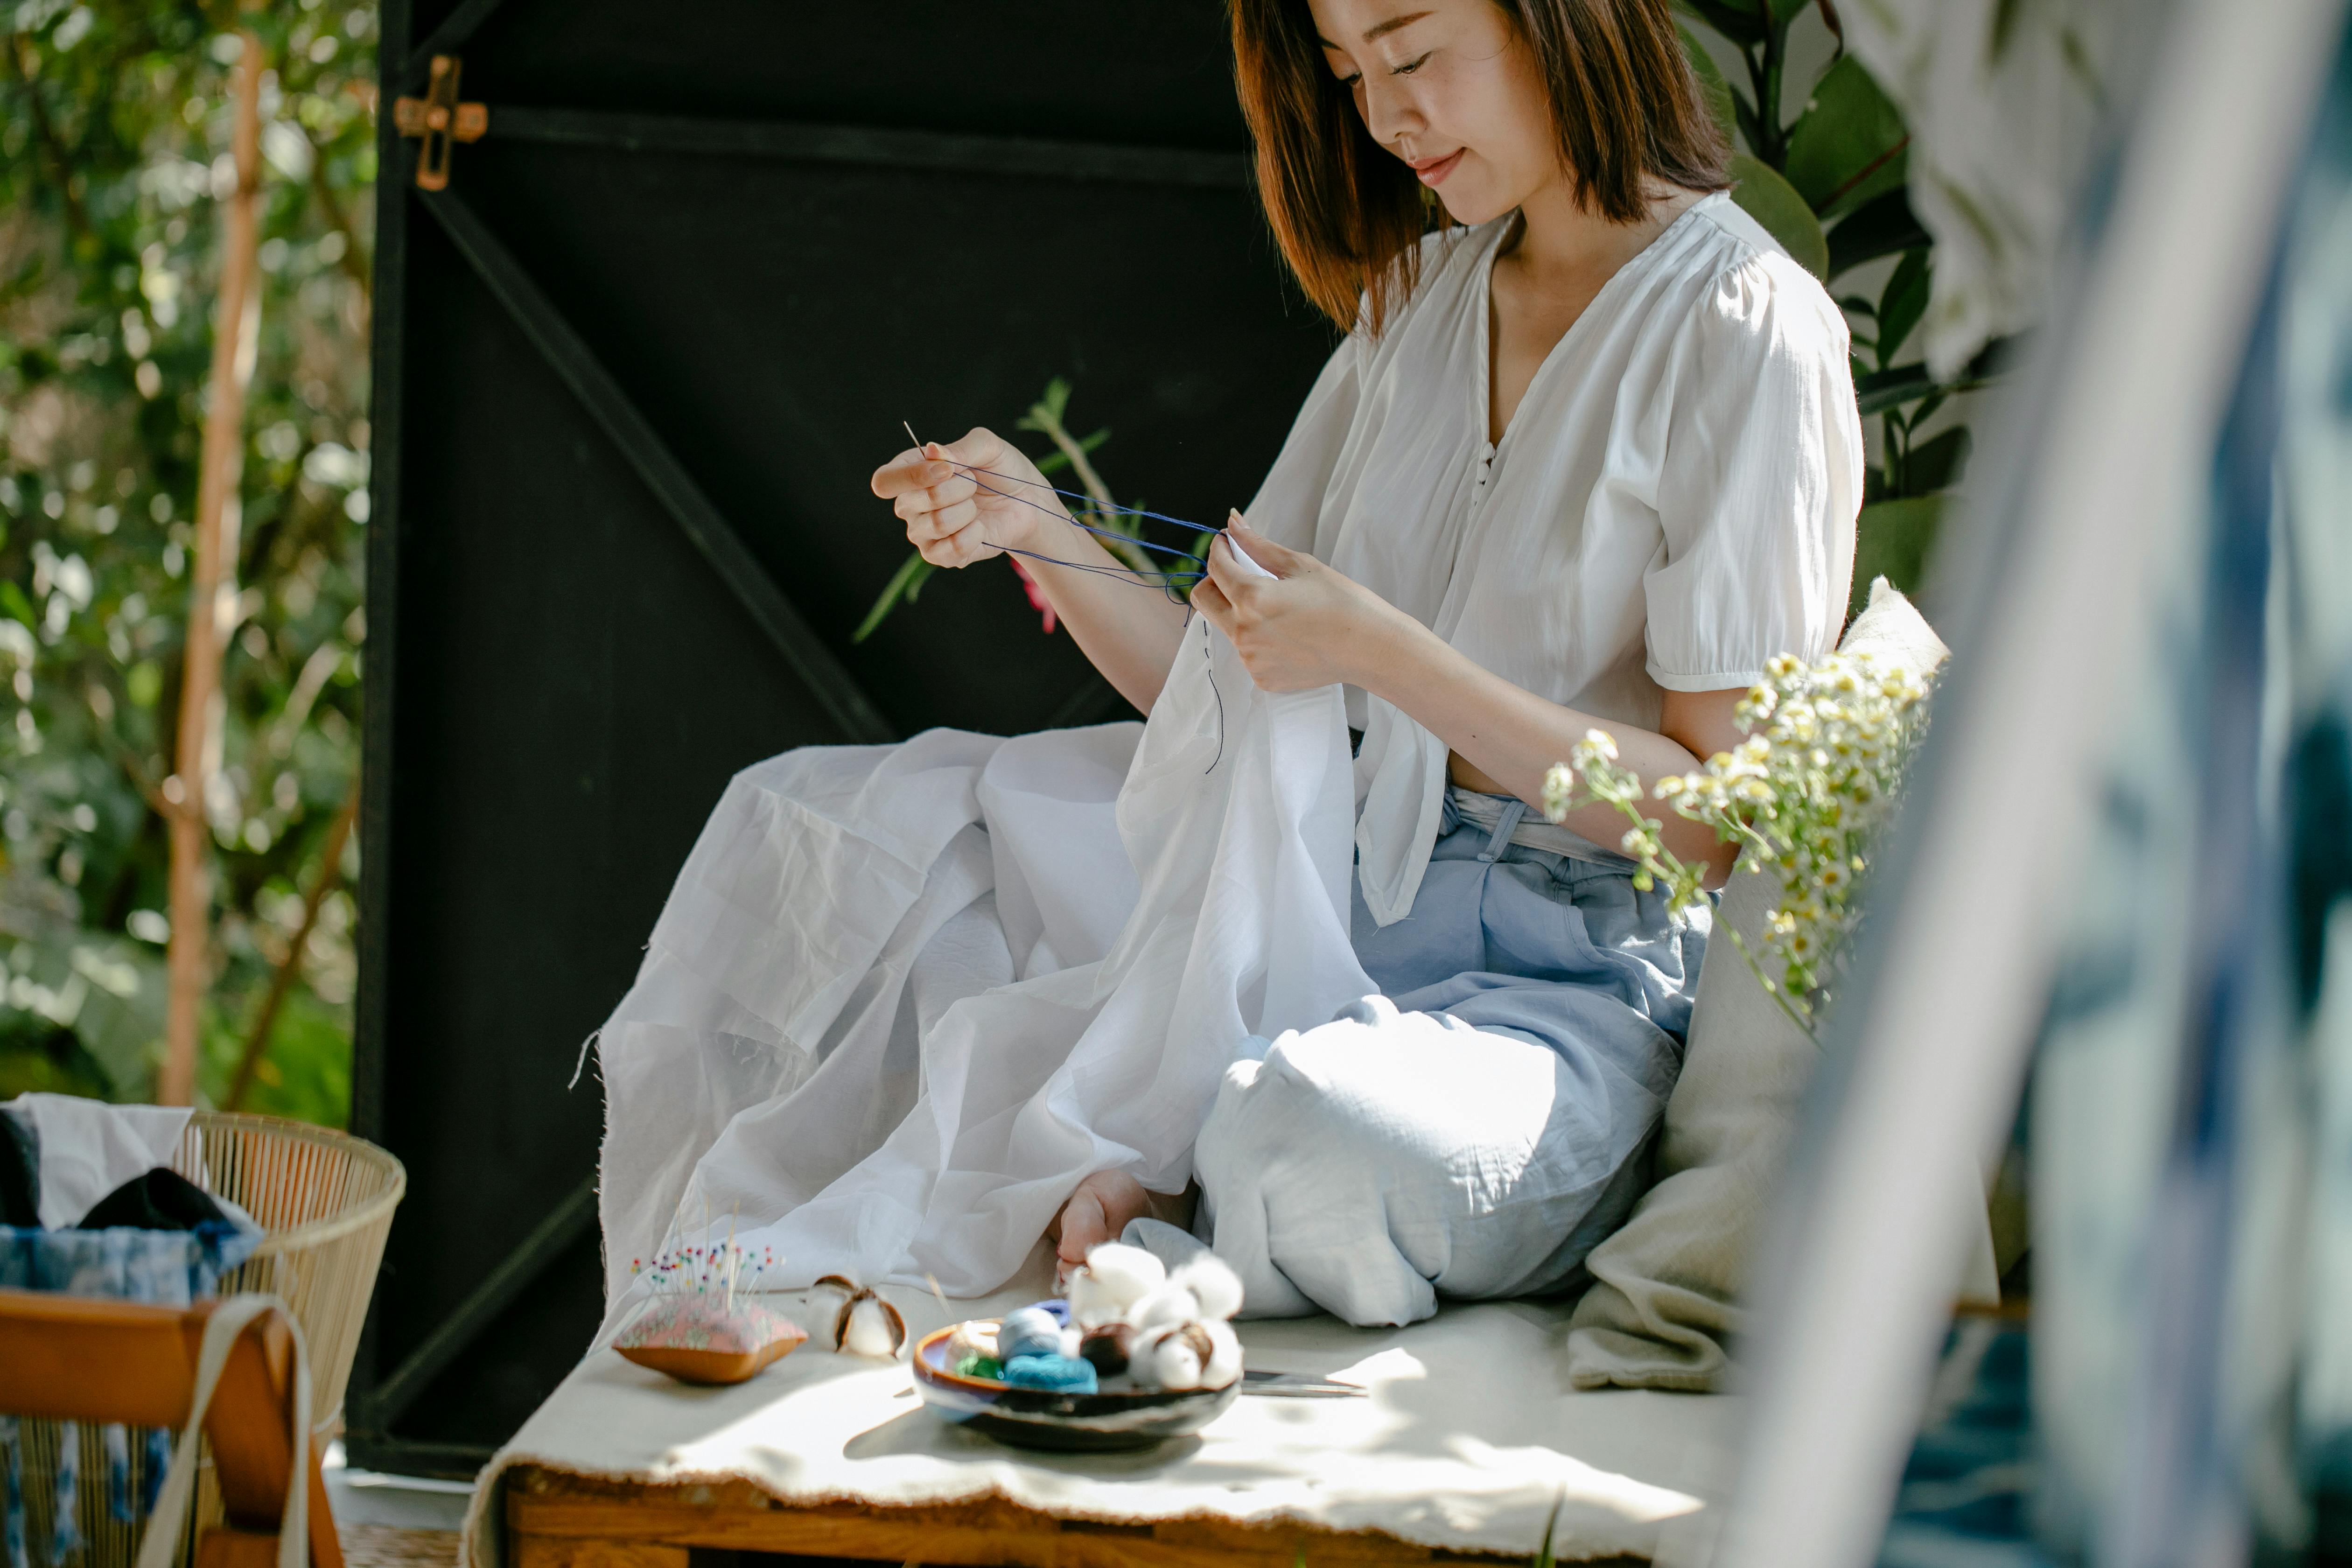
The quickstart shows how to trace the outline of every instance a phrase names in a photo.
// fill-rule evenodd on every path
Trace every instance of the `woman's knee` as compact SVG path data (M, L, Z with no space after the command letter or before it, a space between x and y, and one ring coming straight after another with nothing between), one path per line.
M1198 1160L1202 1185L1212 1195L1258 1193L1277 1214L1327 1202L1335 1188L1351 1186L1367 1193L1421 1185L1446 1164L1458 1116L1427 1117L1428 1109L1445 1100L1446 1050L1473 1037L1460 1024L1425 1015L1399 1015L1385 998L1369 998L1339 1019L1310 1030L1286 1034L1255 1062L1237 1063L1228 1075L1199 1141Z
M1230 1071L1198 1142L1198 1171L1219 1251L1244 1274L1252 1312L1284 1314L1318 1306L1355 1323L1413 1321L1434 1310L1433 1278L1444 1268L1451 1192L1458 1191L1442 1137L1431 1135L1412 1109L1424 1090L1431 1041L1400 1051L1392 1036L1461 1032L1435 1020L1408 1023L1389 1008L1387 1017L1349 1017L1276 1041L1259 1060L1240 1062Z
M1520 1277L1572 1229L1584 1205L1614 1168L1608 1115L1552 1050L1515 1037L1478 1032L1440 1015L1402 1015L1377 997L1331 1025L1288 1036L1231 1071L1200 1141L1200 1177L1223 1237L1227 1214L1248 1212L1238 1234L1260 1234L1274 1264L1297 1275L1303 1258L1393 1254L1423 1278L1467 1294L1486 1294Z

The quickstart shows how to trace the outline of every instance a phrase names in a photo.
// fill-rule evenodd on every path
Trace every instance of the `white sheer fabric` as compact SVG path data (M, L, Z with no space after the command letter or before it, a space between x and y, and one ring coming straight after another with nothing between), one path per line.
M739 774L681 873L635 984L600 1037L609 1110L602 1182L611 1330L625 1316L633 1262L651 1257L671 1228L698 1242L706 1226L782 1258L782 1283L831 1273L983 1294L1014 1273L1076 1183L1096 1169L1124 1168L1162 1191L1185 1185L1194 1136L1242 1038L1318 1024L1370 990L1348 932L1349 750L1337 689L1273 698L1255 691L1223 637L1196 619L1148 728L1127 724L1003 739L934 731L897 747L806 748Z
M626 1314L632 1263L707 1224L781 1256L782 1284L832 1273L984 1294L1013 1274L1080 1178L1113 1167L1168 1192L1189 1179L1192 1142L1244 1037L1313 1027L1374 989L1355 959L1349 920L1351 836L1369 908L1385 924L1410 910L1441 816L1446 747L1402 712L1338 688L1272 698L1255 689L1223 637L1195 620L1149 723L1002 739L934 731L897 747L804 749L757 765L734 780L679 878L634 987L600 1036L609 1117L602 1178L611 1328ZM1609 283L1544 363L1499 447L1486 443L1486 285L1502 224L1431 240L1423 286L1379 341L1349 338L1318 381L1250 515L1260 529L1354 575L1506 679L1600 716L1654 728L1665 690L1747 685L1776 652L1826 653L1843 619L1862 454L1840 315L1818 286L1725 197L1700 201ZM1350 710L1367 737L1352 767L1345 725Z

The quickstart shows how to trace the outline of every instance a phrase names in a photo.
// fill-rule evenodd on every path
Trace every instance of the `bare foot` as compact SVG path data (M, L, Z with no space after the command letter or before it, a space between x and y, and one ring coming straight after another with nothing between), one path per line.
M1130 1175L1121 1172L1103 1170L1083 1179L1046 1232L1057 1242L1056 1289L1065 1288L1070 1271L1082 1263L1092 1247L1118 1239L1129 1221L1153 1213L1153 1195Z

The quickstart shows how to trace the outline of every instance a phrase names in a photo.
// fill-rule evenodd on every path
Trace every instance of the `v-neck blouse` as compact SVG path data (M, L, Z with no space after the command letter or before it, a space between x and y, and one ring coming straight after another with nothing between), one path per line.
M1497 676L1596 718L1655 730L1666 690L1702 691L1753 685L1776 653L1819 658L1833 647L1848 596L1864 455L1843 316L1822 288L1723 194L1697 201L1609 279L1538 367L1498 445L1487 441L1489 281L1510 217L1424 240L1420 283L1379 337L1350 333L1319 375L1248 515L1260 531L1363 582ZM1359 870L1369 907L1384 924L1407 913L1434 839L1444 784L1445 746L1406 715L1350 689L1349 721L1367 732L1358 761Z

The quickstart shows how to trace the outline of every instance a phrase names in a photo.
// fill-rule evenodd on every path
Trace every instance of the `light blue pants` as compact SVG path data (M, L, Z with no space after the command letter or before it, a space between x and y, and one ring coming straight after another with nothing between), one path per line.
M1576 858L1528 845L1523 805L1452 793L1430 869L1407 920L1377 929L1358 897L1353 927L1359 957L1384 994L1353 1005L1330 1023L1269 1043L1253 1037L1227 1073L1195 1150L1203 1201L1197 1230L1244 1277L1246 1316L1300 1315L1322 1309L1354 1324L1402 1324L1433 1315L1440 1296L1476 1299L1539 1293L1580 1285L1583 1256L1622 1221L1645 1183L1645 1149L1676 1075L1709 921L1701 910L1679 930L1667 920L1663 894L1637 892L1624 861ZM1494 822L1484 827L1465 819L1465 805Z

